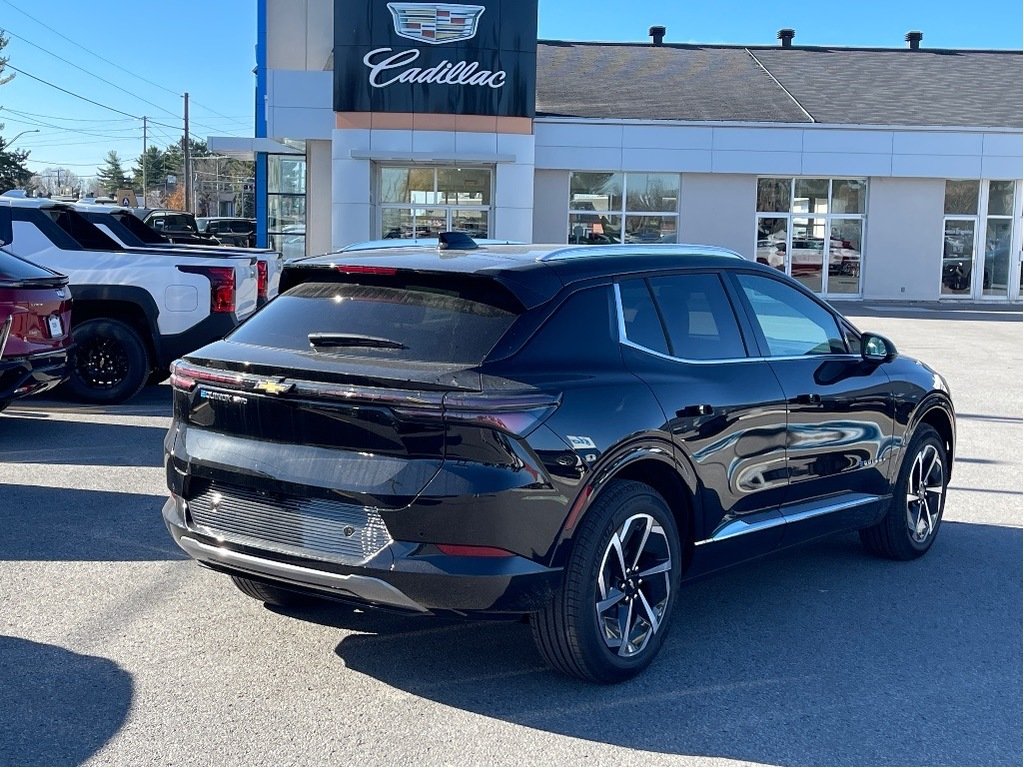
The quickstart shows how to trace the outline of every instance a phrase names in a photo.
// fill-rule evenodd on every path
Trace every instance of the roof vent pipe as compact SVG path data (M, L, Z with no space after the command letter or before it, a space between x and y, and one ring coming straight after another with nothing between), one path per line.
M667 30L665 26L659 26L650 26L648 33L652 40L652 44L655 46L661 46Z
M792 41L796 34L795 29L786 28L778 30L777 37L781 41L783 49L792 47Z
M922 32L918 31L910 31L905 35L905 39L908 43L911 50L918 50L920 47L920 43L924 36Z

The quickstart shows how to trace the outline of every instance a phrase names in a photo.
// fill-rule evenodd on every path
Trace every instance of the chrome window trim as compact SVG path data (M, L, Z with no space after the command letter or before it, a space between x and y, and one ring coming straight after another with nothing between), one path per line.
M850 353L833 353L811 356L807 355L799 356L749 356L738 358L693 359L677 357L656 351L638 344L630 340L626 333L623 308L620 290L620 282L616 281L613 285L616 308L618 332L620 344L666 360L696 365L721 364L799 360L857 360L862 359L862 355Z

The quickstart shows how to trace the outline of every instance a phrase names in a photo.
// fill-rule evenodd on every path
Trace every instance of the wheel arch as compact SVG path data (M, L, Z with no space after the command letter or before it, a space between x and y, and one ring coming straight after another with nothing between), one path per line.
M625 450L593 472L577 493L562 528L551 559L551 566L564 565L568 557L576 531L591 507L604 490L615 480L632 480L650 486L664 498L674 516L680 536L680 544L684 559L684 570L692 558L698 512L697 478L691 467L678 461L670 445L652 442Z
M904 451L921 425L928 425L935 429L944 443L946 451L947 465L947 478L951 477L953 468L956 437L955 415L952 404L947 398L938 393L932 393L922 401L916 410L911 420L904 443Z
M126 286L90 285L79 286L71 285L73 299L71 324L73 328L88 320L101 319L117 320L125 323L138 333L146 349L151 366L159 357L157 326L158 309L150 294L142 288Z

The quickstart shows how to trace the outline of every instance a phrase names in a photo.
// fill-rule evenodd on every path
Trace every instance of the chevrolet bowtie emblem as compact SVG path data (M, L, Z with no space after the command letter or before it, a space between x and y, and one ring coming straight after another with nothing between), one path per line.
M290 391L294 387L294 383L286 383L281 381L267 380L259 380L254 386L254 390L262 392L271 395L280 395Z

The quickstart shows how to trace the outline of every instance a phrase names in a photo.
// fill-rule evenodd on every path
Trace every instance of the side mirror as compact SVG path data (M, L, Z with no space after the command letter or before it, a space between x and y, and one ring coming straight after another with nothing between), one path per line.
M9 204L4 204L0 203L0 246L6 246L13 242L13 231L12 208Z
M895 358L897 354L896 348L892 341L880 335L872 333L864 333L861 337L861 352L862 356L866 361L877 362L888 362Z

